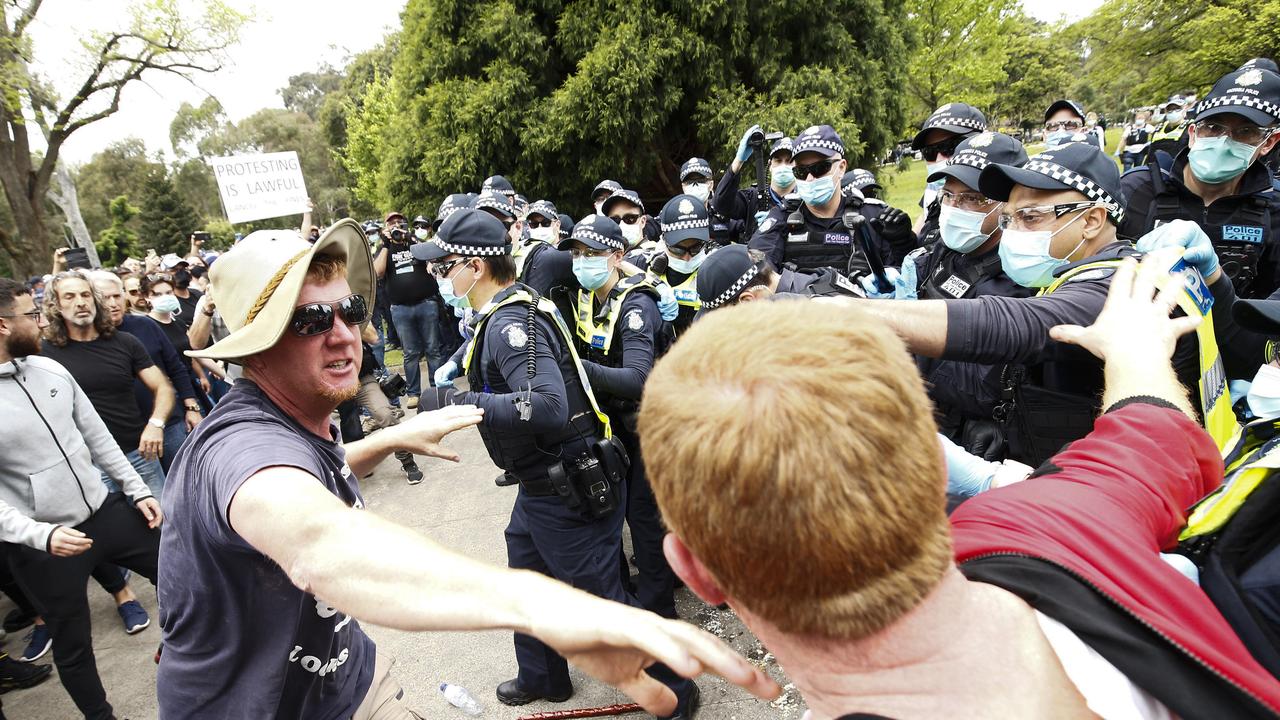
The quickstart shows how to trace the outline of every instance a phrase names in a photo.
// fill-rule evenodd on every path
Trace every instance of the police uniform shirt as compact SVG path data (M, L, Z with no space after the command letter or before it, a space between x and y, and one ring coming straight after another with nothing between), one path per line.
M633 290L623 298L613 330L613 336L610 346L610 355L622 354L620 366L614 367L584 360L584 368L593 389L601 395L634 401L640 401L645 381L655 362L657 346L656 336L663 322L655 298L642 290ZM597 309L593 294L593 318Z
M550 297L553 287L571 287L577 284L572 271L572 256L568 250L560 250L550 244L539 241L527 252L519 282L532 288L542 295Z
M758 226L755 220L755 213L759 210L758 193L755 188L739 188L741 174L729 168L725 171L710 200L711 210L733 223L739 224L740 232L734 239L738 243L743 238L751 238L755 233ZM770 209L783 207L783 202L770 187L766 192L770 202Z
M1280 274L1280 208L1280 192L1275 191L1268 167L1256 161L1244 172L1237 194L1219 199L1206 208L1202 199L1185 186L1182 175L1187 166L1187 151L1183 150L1175 159L1170 174L1161 176L1167 193L1173 193L1181 212L1175 217L1155 217L1157 210L1153 170L1149 165L1131 170L1121 177L1121 187L1127 202L1124 219L1119 228L1121 237L1137 239L1153 229L1156 221L1186 219L1198 223L1216 246L1219 242L1263 244L1258 263L1257 276L1248 289L1246 298L1264 298L1276 291ZM1263 227L1236 215L1245 203L1253 204L1255 196L1263 198L1269 210L1269 227Z
M958 299L992 295L1008 297L1028 297L1033 294L1032 290L1013 282L1001 269L998 259L998 246L980 255L958 253L937 241L930 249L914 259L916 263L919 297L923 299ZM973 276L981 266L989 263L994 269L972 281ZM942 292L938 296L927 294L925 289L930 283Z
M779 281L775 292L800 295L806 294L806 289L819 278L816 275L798 272L788 267L784 267L779 273Z
M787 261L788 230L787 223L788 214L784 208L774 207L748 242L748 248L762 251L774 267L782 267ZM850 200L844 197L835 216L830 218L820 218L813 215L807 205L801 205L800 212L805 222L806 244L813 233L821 234L825 238L823 243L848 255L857 254L860 250L853 242L849 230L843 225L843 216ZM869 227L873 247L879 254L884 265L893 265L891 248L874 229ZM878 216L884 206L863 205L862 214L869 219Z

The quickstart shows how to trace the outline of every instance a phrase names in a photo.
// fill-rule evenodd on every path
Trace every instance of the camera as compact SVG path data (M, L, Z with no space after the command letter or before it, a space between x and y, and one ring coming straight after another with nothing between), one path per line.
M406 231L401 227L394 227L390 232L390 238L396 242L402 242L406 239L407 235Z
M212 239L210 232L200 231L192 233L192 239L198 244L202 245Z
M757 129L748 137L748 145L756 147L762 146L766 139L766 134L761 130Z
M407 381L401 374L390 374L385 377L379 379L379 385L382 392L390 399L394 399L405 394L407 387Z
M66 269L92 269L88 254L87 248L77 247L67 250L63 255Z

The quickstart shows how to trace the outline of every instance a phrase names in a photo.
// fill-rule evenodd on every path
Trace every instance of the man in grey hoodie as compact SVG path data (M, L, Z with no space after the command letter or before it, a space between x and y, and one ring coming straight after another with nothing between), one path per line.
M9 565L21 589L41 608L52 633L54 658L62 683L84 716L95 720L113 717L93 656L86 582L94 567L102 563L114 563L155 581L158 556L161 507L120 449L89 400L67 370L53 360L39 356L41 319L27 290L20 283L0 277L0 417L7 419L0 427L0 541L9 543ZM124 488L124 494L107 492L97 467Z

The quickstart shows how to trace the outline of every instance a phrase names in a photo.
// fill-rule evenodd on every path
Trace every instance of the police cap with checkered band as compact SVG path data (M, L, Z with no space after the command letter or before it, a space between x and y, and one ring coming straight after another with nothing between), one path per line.
M967 138L961 142L945 166L927 177L927 181L932 182L949 177L954 178L970 188L977 190L979 186L979 177L983 169L991 164L1006 165L1020 167L1027 161L1028 156L1022 143L1014 138L998 132L984 132Z
M438 208L436 219L432 223L432 228L438 231L441 225L453 214L461 209L474 207L479 196L471 193L458 193L447 196Z
M751 257L747 247L740 244L731 244L709 254L700 267L696 280L697 295L702 299L701 310L696 314L699 318L711 311L732 303L745 289L750 280L758 275L768 264L767 259L758 265Z
M643 202L636 191L620 188L610 195L601 205L601 214L608 215L612 206L619 202L627 202L639 208L640 213L645 213Z
M463 208L455 211L444 221L436 235L429 241L412 245L410 249L415 259L424 262L434 262L451 255L482 257L508 254L513 250L503 223L487 212L471 208Z
M814 125L804 130L793 142L793 158L807 152L814 152L828 158L845 155L845 147L841 138L831 125Z
M1196 107L1196 120L1202 120L1218 115L1230 113L1240 115L1259 126L1266 127L1280 122L1280 75L1259 66L1247 69L1232 71L1218 80L1209 93Z
M982 169L977 188L988 198L1001 201L1007 201L1014 186L1019 185L1035 189L1052 191L1073 190L1106 207L1108 216L1117 226L1123 218L1124 199L1121 189L1119 170L1114 161L1095 146L1081 142L1071 142L1030 157L1022 167L1000 164L991 164Z
M712 170L709 161L703 158L694 157L689 159L681 166L679 176L680 182L683 183L692 176L697 175L705 179L710 179L712 175Z
M559 242L557 246L559 250L571 250L575 244L581 244L593 250L599 250L612 252L625 250L627 242L623 236L619 224L604 214L592 214L584 217L573 225L573 229L569 237Z
M988 126L985 114L968 104L955 102L946 104L940 107L922 124L921 129L913 138L911 146L913 150L922 150L926 144L925 139L932 130L940 130L961 135L965 135L984 132Z
M683 194L674 197L665 204L659 216L660 227L663 240L669 247L682 241L693 238L706 242L709 240L709 214L704 203L694 196Z

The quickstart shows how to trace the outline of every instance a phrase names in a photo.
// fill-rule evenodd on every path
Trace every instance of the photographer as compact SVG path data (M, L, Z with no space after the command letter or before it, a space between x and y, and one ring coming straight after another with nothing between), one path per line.
M375 431L397 425L401 422L393 410L388 398L402 395L407 384L401 375L391 375L380 381L381 365L374 355L372 346L377 340L377 331L369 323L362 331L362 359L359 380L360 387L354 403L367 408L372 417ZM413 485L421 483L424 473L417 467L413 454L406 450L398 450L394 453L406 474L408 484Z
M406 408L416 408L423 383L421 376L420 363L425 351L431 376L446 359L443 349L439 321L438 286L423 262L415 261L410 250L412 241L405 217L401 213L392 212L387 215L381 234L381 242L374 256L374 265L378 278L386 278L386 291L390 304L392 322L400 339L404 355L404 371L408 383Z
M711 208L717 213L743 225L743 237L750 238L771 209L785 207L784 197L795 190L795 178L793 173L792 140L779 133L765 134L757 124L748 129L740 141L735 158L729 169L721 178L710 201ZM762 208L759 198L759 185L763 179L757 176L755 186L739 189L740 176L746 163L759 152L763 152L765 144L771 141L769 153L764 163L757 164L757 170L767 165L769 184L766 198L768 205Z

